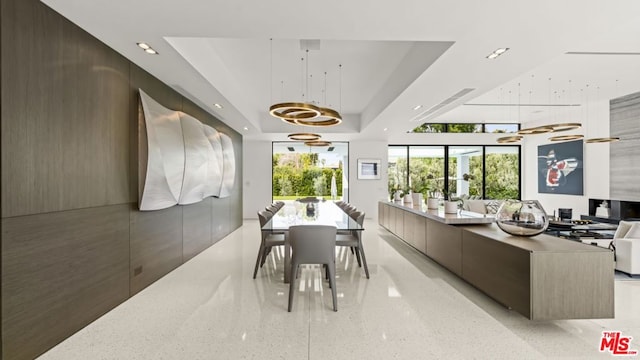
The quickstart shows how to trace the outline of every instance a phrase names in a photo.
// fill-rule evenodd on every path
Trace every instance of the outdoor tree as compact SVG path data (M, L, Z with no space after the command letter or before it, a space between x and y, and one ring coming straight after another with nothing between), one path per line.
M281 196L288 196L293 195L293 187L291 182L288 178L284 177L279 179L280 186L280 190L279 192Z
M327 192L325 192L327 185L324 176L320 176L316 177L313 181L314 185L315 195L319 196L323 196Z
M272 196L275 198L280 197L311 196L320 194L325 195L330 195L331 178L335 172L336 179L337 196L342 196L342 169L339 163L336 169L328 167L319 167L317 163L321 162L318 158L318 154L300 153L295 154L274 154L272 164L273 164L272 175Z

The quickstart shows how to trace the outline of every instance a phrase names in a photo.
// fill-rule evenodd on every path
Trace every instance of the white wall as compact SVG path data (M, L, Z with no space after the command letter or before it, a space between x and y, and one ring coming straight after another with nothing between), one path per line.
M243 145L243 218L248 219L257 219L257 212L272 202L272 141L250 141L244 138Z
M564 123L575 122L582 123L582 129L554 134L529 135L525 137L522 143L523 188L522 199L534 199L540 201L547 213L551 214L559 208L573 208L573 219L579 219L581 215L588 214L588 198L609 199L609 175L610 171L609 150L609 144L584 144L584 196L538 193L537 174L537 156L538 146L551 143L548 138L553 135L576 134L583 134L585 138L609 136L609 101L603 101L591 104L588 109L560 114L561 118L556 116L547 120L528 123L523 127L529 127L555 123Z
M377 219L378 201L383 200L388 200L388 191L387 187L388 177L387 171L388 163L388 145L386 141L370 141L356 140L349 143L349 172L350 176L349 189L349 202L365 213L367 218ZM381 175L379 180L359 180L357 177L357 159L381 159Z

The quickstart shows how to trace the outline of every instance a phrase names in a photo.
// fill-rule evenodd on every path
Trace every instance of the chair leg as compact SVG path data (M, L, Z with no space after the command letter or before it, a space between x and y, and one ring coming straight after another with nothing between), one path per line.
M355 250L355 254L357 261L359 267L362 267L361 256L360 257L360 252L358 247L356 247Z
M364 267L367 280L368 279L370 278L367 264L364 250L362 246L362 244L360 241L358 248L360 254L361 254L362 260Z
M262 267L266 261L266 259L270 253L272 248L273 247L265 247L265 250L263 252L263 256L262 258L260 267Z
M296 275L298 267L298 263L292 263L291 265L290 280L289 291L288 308L288 312L291 312L292 308L293 299L295 288Z
M330 287L332 292L333 305L333 309L336 313L337 311L337 291L335 281L335 275L336 271L335 266L335 262L331 262L333 263L328 264L329 278Z
M263 257L264 247L262 243L261 243L256 261L256 262L253 275L253 279L255 279L257 274L258 269L260 265L261 261Z

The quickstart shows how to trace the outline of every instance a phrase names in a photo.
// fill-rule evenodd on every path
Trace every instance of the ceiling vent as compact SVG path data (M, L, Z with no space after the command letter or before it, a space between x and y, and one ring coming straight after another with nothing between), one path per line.
M564 54L573 55L640 55L640 52L567 52Z
M295 152L295 151L294 147L287 147L287 149L291 152Z
M313 39L309 40L307 39L303 39L301 40L300 41L300 50L320 50L320 40L318 39Z
M427 109L410 120L413 121L422 121L426 119L444 107L458 100L474 90L476 88L465 88L440 103L433 106Z

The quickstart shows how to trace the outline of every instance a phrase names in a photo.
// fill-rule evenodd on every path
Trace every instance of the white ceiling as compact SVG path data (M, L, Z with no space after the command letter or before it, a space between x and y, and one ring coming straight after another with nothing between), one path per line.
M571 104L578 108L590 102L612 98L640 90L640 1L552 0L524 1L495 0L473 1L398 0L393 2L365 0L311 2L298 0L254 1L186 0L181 1L133 0L44 0L47 4L158 78L214 113L246 137L284 141L289 132L320 131L329 140L347 140L359 138L381 139L402 133L420 124L415 118L464 89L472 91L423 119L432 122L524 122L543 119ZM314 101L341 111L345 122L330 129L302 128L286 124L268 115L268 106L276 101ZM300 43L303 39L320 40L320 47L307 55ZM161 55L147 55L135 45L140 41L149 42ZM510 47L509 51L493 61L484 57L499 47ZM636 53L621 55L573 55L566 52ZM214 108L213 103L223 104L223 109ZM310 92L302 97L308 85Z

